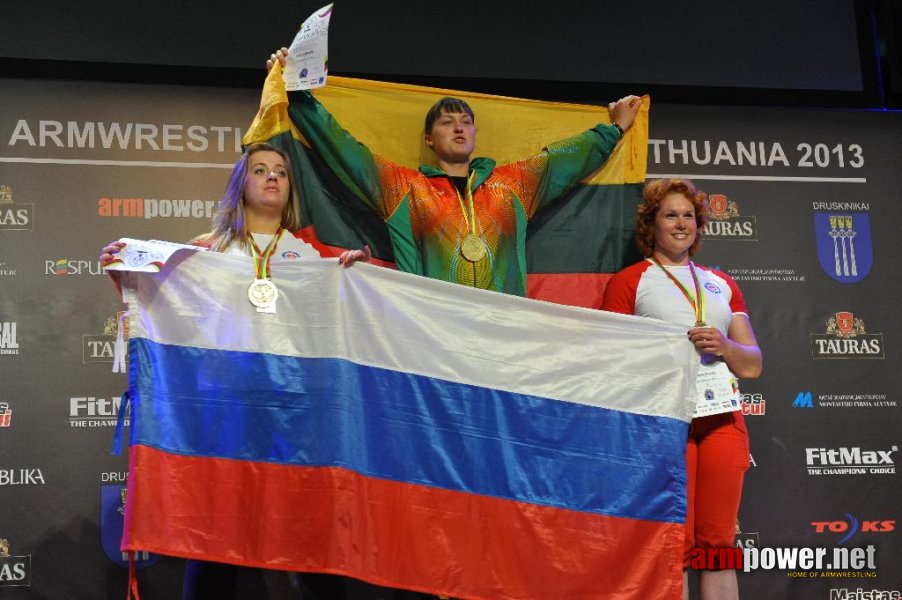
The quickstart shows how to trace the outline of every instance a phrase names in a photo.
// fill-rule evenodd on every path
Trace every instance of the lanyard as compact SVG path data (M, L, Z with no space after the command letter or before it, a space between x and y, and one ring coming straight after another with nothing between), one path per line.
M284 229L280 226L275 234L263 251L260 250L250 233L248 233L248 240L249 240L254 260L256 277L258 279L268 279L271 277L270 260L272 255L275 251L280 238Z
M699 281L693 263L690 261L688 265L694 283L695 291L694 297L689 289L671 273L662 264L656 257L652 256L651 259L667 276L672 282L676 284L694 310L696 317L695 327L706 327L705 316L704 296L700 288Z
M473 180L474 172L470 172L467 181L466 193L467 201L467 206L464 205L463 199L455 187L455 189L460 207L467 223L470 234L476 234L476 218L473 204L472 191L471 185Z

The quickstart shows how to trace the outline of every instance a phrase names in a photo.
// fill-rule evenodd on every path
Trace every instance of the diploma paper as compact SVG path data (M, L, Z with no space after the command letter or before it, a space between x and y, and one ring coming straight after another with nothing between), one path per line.
M176 251L185 249L195 251L205 251L207 248L158 240L140 240L123 237L120 241L126 244L125 248L115 255L114 261L103 267L107 270L120 271L159 272L169 259Z
M696 384L698 395L694 417L698 417L735 411L741 409L741 398L736 377L729 369L725 362L719 360L709 365L702 364L699 368Z
M286 65L283 71L283 80L288 91L305 90L325 86L328 72L328 27L333 5L329 4L314 13L304 22L289 48Z

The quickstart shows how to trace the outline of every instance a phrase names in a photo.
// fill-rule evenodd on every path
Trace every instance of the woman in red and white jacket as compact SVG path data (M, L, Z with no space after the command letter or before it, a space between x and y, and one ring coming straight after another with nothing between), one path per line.
M697 348L702 361L708 363L724 362L733 375L744 378L758 377L762 370L762 358L741 292L733 280L725 273L693 263L691 259L700 245L700 230L706 221L706 196L687 179L664 179L647 183L637 217L637 244L646 259L622 270L610 280L605 290L602 308L609 311L650 317L686 326L688 338ZM684 568L688 568L692 548L725 548L733 546L744 474L749 464L748 433L740 410L694 418L690 426L686 452L688 501L684 550ZM701 600L738 598L738 583L734 570L702 570L699 575L699 592ZM683 596L688 598L688 576L684 569Z

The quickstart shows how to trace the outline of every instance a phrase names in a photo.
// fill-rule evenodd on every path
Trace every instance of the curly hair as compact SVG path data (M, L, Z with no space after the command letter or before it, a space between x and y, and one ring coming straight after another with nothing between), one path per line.
M697 229L699 233L707 221L707 198L705 193L698 190L691 180L678 178L651 180L645 186L643 194L643 200L637 211L636 236L636 244L643 256L649 257L654 253L655 220L663 199L670 194L682 194L694 205ZM698 233L689 251L689 255L693 257L701 243L701 237Z
M224 195L220 201L213 219L214 223L212 231L192 240L191 244L202 245L216 251L223 251L234 241L244 245L247 239L244 190L247 179L249 160L254 153L262 151L274 152L280 155L286 167L289 184L289 200L282 213L281 226L292 233L301 228L300 198L288 156L284 151L268 143L255 143L248 146L233 168Z

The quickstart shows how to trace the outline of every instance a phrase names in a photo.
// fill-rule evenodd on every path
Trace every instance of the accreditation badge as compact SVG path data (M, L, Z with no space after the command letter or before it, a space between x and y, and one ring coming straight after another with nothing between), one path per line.
M719 360L712 362L701 361L696 381L697 395L696 407L693 417L699 417L736 411L741 409L741 398L737 379L724 361Z
M276 301L278 300L279 292L275 284L269 279L255 279L248 288L248 298L252 305L256 307L257 312L274 314L276 311Z

